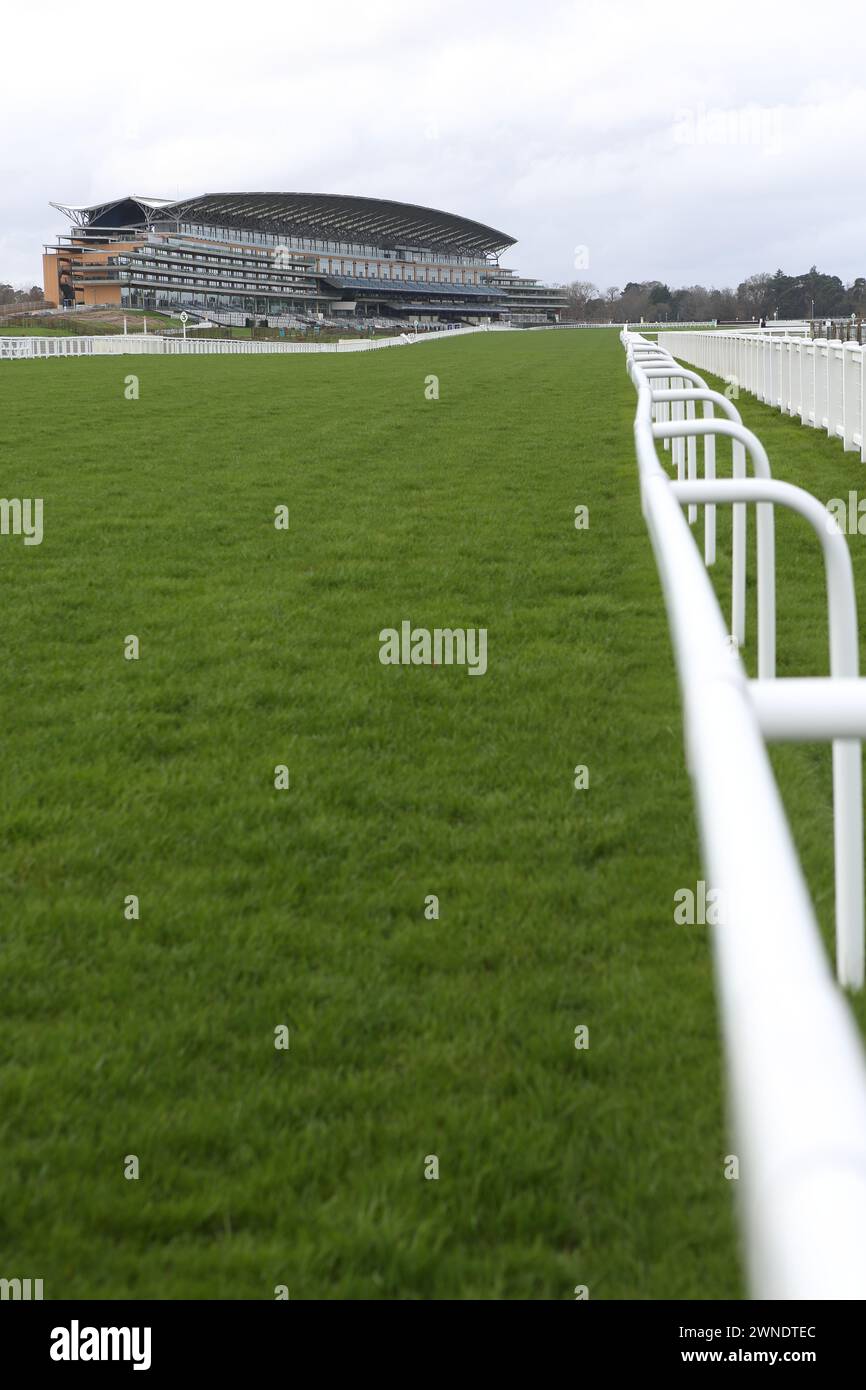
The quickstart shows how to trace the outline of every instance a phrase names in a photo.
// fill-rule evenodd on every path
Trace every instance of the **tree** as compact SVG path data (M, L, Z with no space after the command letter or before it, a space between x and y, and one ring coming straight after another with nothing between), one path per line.
M772 313L773 277L767 272L753 275L739 285L736 292L738 318L758 319Z
M851 305L851 311L855 313L860 317L866 316L866 278L862 277L857 277L847 291L849 301Z
M630 282L623 291L620 299L618 316L627 322L638 322L642 319L653 319L657 316L655 308L651 303L650 295L653 281L642 284Z
M739 317L737 295L731 288L718 288L712 287L709 292L709 311L707 317L722 322L735 320Z
M672 292L671 318L681 321L701 322L709 320L713 317L710 291L701 285L694 285Z
M589 281L576 281L564 287L567 305L563 315L566 320L576 322L586 321L590 320L589 306L592 301L599 299L599 289Z
M29 288L22 286L15 288L10 284L0 282L0 305L13 305L20 303L44 302L43 290L36 285Z
M650 291L649 299L652 304L660 305L670 304L671 300L671 292L667 285L658 282L654 282Z

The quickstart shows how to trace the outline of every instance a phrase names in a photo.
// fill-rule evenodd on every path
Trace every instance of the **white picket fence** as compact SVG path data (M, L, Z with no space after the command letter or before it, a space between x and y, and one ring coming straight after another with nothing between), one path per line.
M766 453L756 437L744 428L734 403L643 335L623 332L628 371L637 391L635 438L642 506L662 584L683 703L687 761L694 787L707 885L721 897L721 922L711 930L728 1076L728 1087L751 1293L756 1298L863 1300L866 1296L866 1062L858 1029L832 974L767 753L767 741L831 741L834 783L837 967L840 983L860 989L864 976L861 738L866 735L866 681L859 679L856 601L846 539L824 507L810 493L772 478ZM823 555L827 581L831 675L780 679L775 674L775 547L772 516L775 506L789 506L811 524ZM730 504L735 514L733 544L742 573L734 582L732 623L726 623L689 524L704 507L704 561L715 561L715 509ZM731 635L744 622L745 516L747 503L758 507L759 678L749 680ZM712 368L724 376L728 349L698 335L683 351L712 353ZM716 476L730 439L734 477ZM666 445L676 477L669 478L657 450ZM756 477L745 477L746 457L751 458ZM677 350L685 335L670 335Z
M681 360L720 376L763 401L842 442L845 449L860 454L860 460L866 463L866 430L864 426L864 404L866 400L866 348L858 344L824 339L809 340L788 335L720 331L712 333L659 333L658 344Z
M75 357L130 355L193 355L226 354L342 353L371 351L457 337L477 333L522 331L506 325L470 326L420 334L405 334L385 338L352 340L335 343L294 343L245 339L201 339L166 337L150 334L53 337L0 336L0 361L44 360Z

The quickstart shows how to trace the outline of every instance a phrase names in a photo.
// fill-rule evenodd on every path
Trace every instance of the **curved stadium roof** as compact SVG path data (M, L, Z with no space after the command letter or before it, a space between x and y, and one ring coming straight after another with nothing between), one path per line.
M500 231L470 219L426 207L389 200L348 195L265 193L215 193L174 201L132 195L85 208L52 203L80 227L118 227L172 220L298 236L323 237L330 240L392 248L413 247L467 254L495 254L514 244L515 239Z

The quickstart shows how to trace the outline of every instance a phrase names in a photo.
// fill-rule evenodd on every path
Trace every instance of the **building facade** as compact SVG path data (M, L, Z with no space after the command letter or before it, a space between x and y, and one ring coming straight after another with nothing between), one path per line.
M306 321L376 319L406 322L511 322L515 324L558 322L565 303L562 292L499 267L500 254L515 244L512 237L469 219L409 204L342 195L228 193L174 201L134 196L86 207L52 204L69 219L71 229L44 250L45 299L54 305L113 306L132 309L187 310L225 321L279 319Z

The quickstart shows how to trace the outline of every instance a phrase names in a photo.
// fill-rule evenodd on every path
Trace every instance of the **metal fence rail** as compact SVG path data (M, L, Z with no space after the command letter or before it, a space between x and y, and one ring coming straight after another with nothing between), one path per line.
M563 328L567 329L582 328L602 329L635 327L644 330L655 330L670 327L670 321L646 322L639 324L633 324L629 321L585 321L569 320L554 324L537 325L542 328ZM703 321L683 321L684 326L695 328L715 328L717 320L705 320Z
M721 331L709 332L659 333L658 345L690 363L724 378L791 416L798 416L802 423L825 431L832 438L840 438L846 450L859 452L861 461L866 462L866 431L864 427L864 404L866 400L866 347L850 342L758 333Z
M712 936L739 1176L739 1192L751 1293L757 1298L856 1299L866 1298L866 1063L859 1034L841 991L833 979L765 746L768 739L825 739L833 742L837 917L837 971L842 982L859 989L863 982L863 854L860 738L866 733L866 683L858 676L856 609L847 542L819 502L801 489L773 480L761 465L755 478L716 476L729 439L754 459L767 458L754 438L697 376L658 345L627 331L621 335L637 397L635 441L643 509L663 588L683 703L687 758L695 793L708 884L719 892L723 915ZM781 680L771 673L750 681L725 621L683 508L705 507L705 557L715 559L714 510L719 504L745 509L748 504L793 506L815 527L828 575L831 676ZM656 450L663 440L678 476L669 479ZM771 590L765 573L764 603Z
M386 338L353 340L335 343L292 343L243 339L187 339L149 334L52 337L0 337L0 361L44 360L68 357L130 355L180 355L294 353L341 353L371 351L482 332L519 331L504 325L466 327L426 333L418 336L407 334Z

